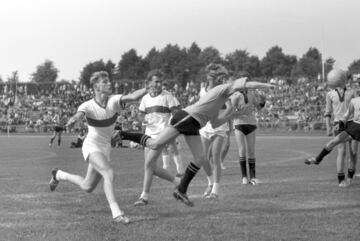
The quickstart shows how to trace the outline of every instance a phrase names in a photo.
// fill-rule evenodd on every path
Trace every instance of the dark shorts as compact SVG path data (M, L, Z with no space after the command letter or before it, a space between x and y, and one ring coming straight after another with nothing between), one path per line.
M345 130L344 128L339 128L335 130L333 130L334 137L335 136L336 136ZM334 121L334 126L336 126L340 123L336 121L335 123Z
M256 125L244 124L238 124L240 125L235 125L235 127L234 128L242 132L245 136L253 132L257 129L257 126Z
M180 132L180 134L186 135L189 136L195 135L199 135L199 131L201 127L198 121L191 116L185 111L184 110L180 110L175 113L170 122L171 126L173 127Z
M64 127L60 126L55 126L54 129L55 132L60 132L64 131Z
M347 126L345 130L345 132L351 136L354 140L359 141L360 141L360 124L352 121L348 121L350 122L347 122Z

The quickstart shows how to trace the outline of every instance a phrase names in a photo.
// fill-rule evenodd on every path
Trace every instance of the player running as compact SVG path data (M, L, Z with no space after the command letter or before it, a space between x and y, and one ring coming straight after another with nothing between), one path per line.
M84 159L88 164L87 173L85 177L73 174L57 169L53 169L50 184L50 190L54 191L60 181L67 181L77 185L83 190L88 192L92 192L103 177L104 181L104 191L113 216L114 221L126 224L131 221L120 208L116 200L114 192L114 172L110 162L110 153L111 147L110 140L113 132L116 119L121 109L121 104L139 99L147 93L147 89L141 89L127 95L112 95L111 83L107 72L103 71L99 71L92 74L90 82L94 90L94 98L85 102L80 105L76 114L70 118L65 127L70 128L77 122L85 117L88 123L88 133L83 143L82 150Z

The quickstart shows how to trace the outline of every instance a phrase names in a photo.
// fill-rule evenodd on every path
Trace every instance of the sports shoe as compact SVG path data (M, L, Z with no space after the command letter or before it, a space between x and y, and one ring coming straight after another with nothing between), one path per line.
M212 189L213 185L208 185L208 186L205 191L203 195L203 197L206 197L211 194Z
M144 206L148 205L148 200L145 199L140 197L134 204L134 206Z
M130 222L130 218L129 218L123 214L121 215L120 215L114 218L113 221L117 223L129 224Z
M304 160L305 165L306 164L309 165L313 164L317 165L320 164L316 162L316 158L315 157L311 157Z
M50 189L50 191L54 191L59 183L59 182L56 178L56 174L58 170L57 168L56 168L52 170L51 173L51 178L49 183Z
M243 177L242 180L242 184L244 185L249 184L248 178L247 177Z
M193 202L189 200L188 196L184 193L182 193L176 188L174 192L173 191L173 195L176 200L180 200L182 202L186 205L191 207L195 205L194 204Z
M249 180L249 183L254 186L259 184L260 183L258 179L254 178L253 178Z
M220 165L222 170L225 170L226 168L226 167L221 161Z
M339 187L344 188L348 187L350 185L344 180L339 183Z
M218 194L212 193L211 193L204 198L209 199L217 200L218 198Z

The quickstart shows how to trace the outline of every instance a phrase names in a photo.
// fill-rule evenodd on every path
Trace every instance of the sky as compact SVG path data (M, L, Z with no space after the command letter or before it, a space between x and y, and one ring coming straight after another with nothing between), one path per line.
M138 55L145 56L153 46L160 50L168 44L177 44L181 47L189 48L194 41L203 49L210 46L217 48L224 56L235 50L246 50L251 54L263 58L271 47L276 45L282 48L285 54L295 55L299 58L311 47L317 47L325 58L332 57L336 60L335 66L346 69L354 60L360 59L360 1L355 0L212 0L0 0L0 76L6 81L13 71L18 71L22 82L29 81L37 66L50 59L59 71L59 79L78 80L82 68L88 63L101 59L105 61L110 60L116 63L121 59L121 55L133 48L137 50Z

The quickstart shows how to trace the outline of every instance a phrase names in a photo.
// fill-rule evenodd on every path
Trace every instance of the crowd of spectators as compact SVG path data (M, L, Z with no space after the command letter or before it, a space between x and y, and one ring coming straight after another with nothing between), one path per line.
M68 84L54 84L45 89L40 88L36 93L28 93L26 86L14 88L4 85L0 93L0 125L2 130L7 132L10 131L44 132L52 130L52 120L54 115L60 111L65 115L70 116L76 112L78 106L85 101L92 98L92 90L78 84ZM279 128L291 131L296 130L310 130L319 128L323 128L324 121L323 117L326 92L328 91L321 82L315 81L310 82L299 82L291 84L284 82L279 83L275 89L266 93L267 99L265 107L257 113L258 124L260 128ZM184 88L176 83L167 85L169 91L179 99L182 108L195 102L199 99L199 85L191 81ZM136 118L138 110L138 103L133 103L127 105L120 114L116 123L124 130L141 131L143 127ZM124 88L120 89L118 84L114 84L114 91L117 93L125 93L133 91L133 88ZM80 125L73 131L80 131L84 126Z

